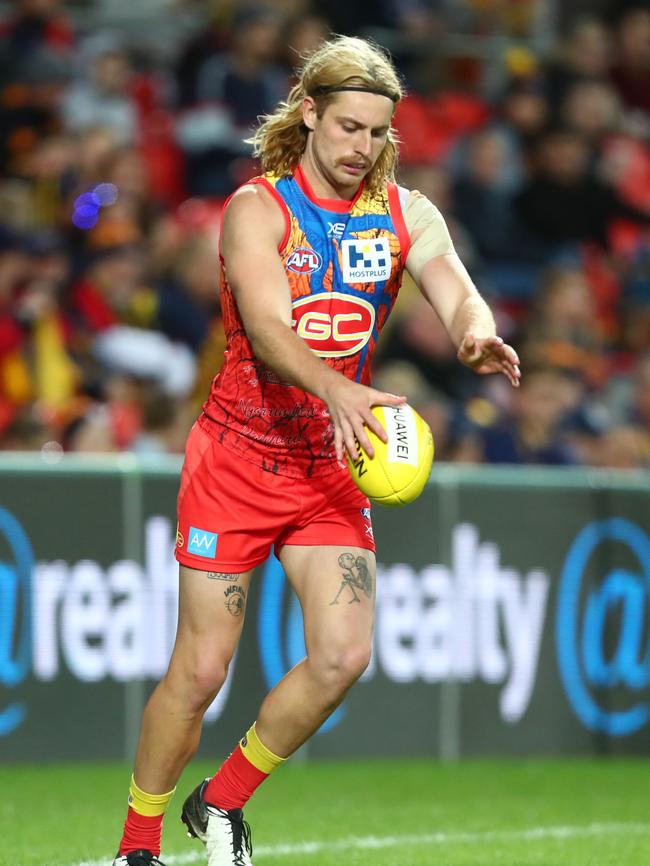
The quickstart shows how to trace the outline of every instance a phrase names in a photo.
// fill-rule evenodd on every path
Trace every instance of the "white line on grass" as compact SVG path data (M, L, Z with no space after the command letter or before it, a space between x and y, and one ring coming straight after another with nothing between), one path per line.
M317 841L260 846L255 847L255 859L275 856L309 855L325 852L334 852L354 850L374 850L409 845L414 846L443 845L453 843L482 843L492 841L518 841L552 839L565 839L617 835L650 835L650 824L632 823L593 823L582 826L542 826L519 830L474 832L444 832L377 837L351 837L328 841ZM202 847L184 854L164 856L167 866L183 866L205 860L205 853ZM112 857L99 860L83 861L68 866L112 866Z

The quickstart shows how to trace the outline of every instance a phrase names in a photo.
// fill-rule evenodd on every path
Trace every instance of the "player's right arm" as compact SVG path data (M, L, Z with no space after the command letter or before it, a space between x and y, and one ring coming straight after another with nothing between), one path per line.
M455 251L442 215L428 199L417 191L411 191L403 214L412 243L406 262L406 267L423 294L436 312L456 346L458 360L480 374L503 373L514 387L518 387L520 378L519 359L515 351L497 336L495 320L489 307L480 294Z
M333 369L311 351L307 344L292 330L292 311L290 289L278 250L284 230L283 215L268 191L257 185L245 186L234 195L225 212L222 229L221 250L228 282L233 292L246 333L256 356L284 380L313 394L327 405L334 429L334 440L337 459L342 460L344 447L354 460L358 456L354 436L371 457L373 452L364 424L386 442L386 433L370 410L373 405L400 405L406 399L355 383Z

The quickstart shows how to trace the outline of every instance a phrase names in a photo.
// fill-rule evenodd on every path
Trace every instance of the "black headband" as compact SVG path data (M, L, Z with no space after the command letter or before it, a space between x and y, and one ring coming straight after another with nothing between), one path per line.
M354 91L371 93L384 96L388 98L396 104L399 100L399 95L380 88L374 88L369 86L355 85L332 85L330 86L321 86L313 89L308 95L314 97L342 91Z

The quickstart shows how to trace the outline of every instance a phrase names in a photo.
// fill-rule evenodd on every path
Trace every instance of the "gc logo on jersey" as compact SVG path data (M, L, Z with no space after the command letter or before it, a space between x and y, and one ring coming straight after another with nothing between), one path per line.
M293 272L301 274L311 274L317 272L322 266L322 257L315 250L304 247L299 247L292 252L289 256L286 263L286 267Z
M367 344L373 331L375 320L375 309L368 301L339 292L323 292L295 300L292 305L293 313L292 326L298 335L307 343L314 353L321 357L341 357L354 354Z
M369 239L347 240L342 240L343 268L343 278L346 283L375 282L388 279L391 272L391 259L389 241L386 237Z

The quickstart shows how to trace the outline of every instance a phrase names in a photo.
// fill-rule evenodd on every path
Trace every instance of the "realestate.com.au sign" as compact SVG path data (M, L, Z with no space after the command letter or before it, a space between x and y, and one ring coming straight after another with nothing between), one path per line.
M591 521L579 529L563 552L561 568L553 573L541 566L522 571L508 565L497 542L484 536L472 523L459 523L452 531L450 564L379 563L375 648L370 666L348 700L320 730L323 736L336 727L338 738L354 725L352 708L366 696L388 701L396 688L403 717L409 716L409 689L428 687L431 703L440 699L435 686L451 680L461 684L461 691L476 689L486 712L479 718L462 721L471 739L473 726L503 728L512 744L525 723L547 728L568 713L583 730L623 739L650 727L650 538L639 524L624 517ZM108 683L125 684L141 678L154 681L164 674L173 642L176 623L177 568L173 555L173 525L168 517L154 516L145 521L144 565L124 558L104 567L91 559L36 561L28 532L11 512L0 508L0 735L6 741L18 736L31 717L30 697L38 687L50 689L48 700L56 699L56 684L65 685L67 700L83 700L84 691ZM257 702L304 654L301 613L274 558L260 570L248 613L247 650L237 653L226 686L209 711L208 722L237 710L237 679L257 684ZM543 557L543 547L530 556Z

